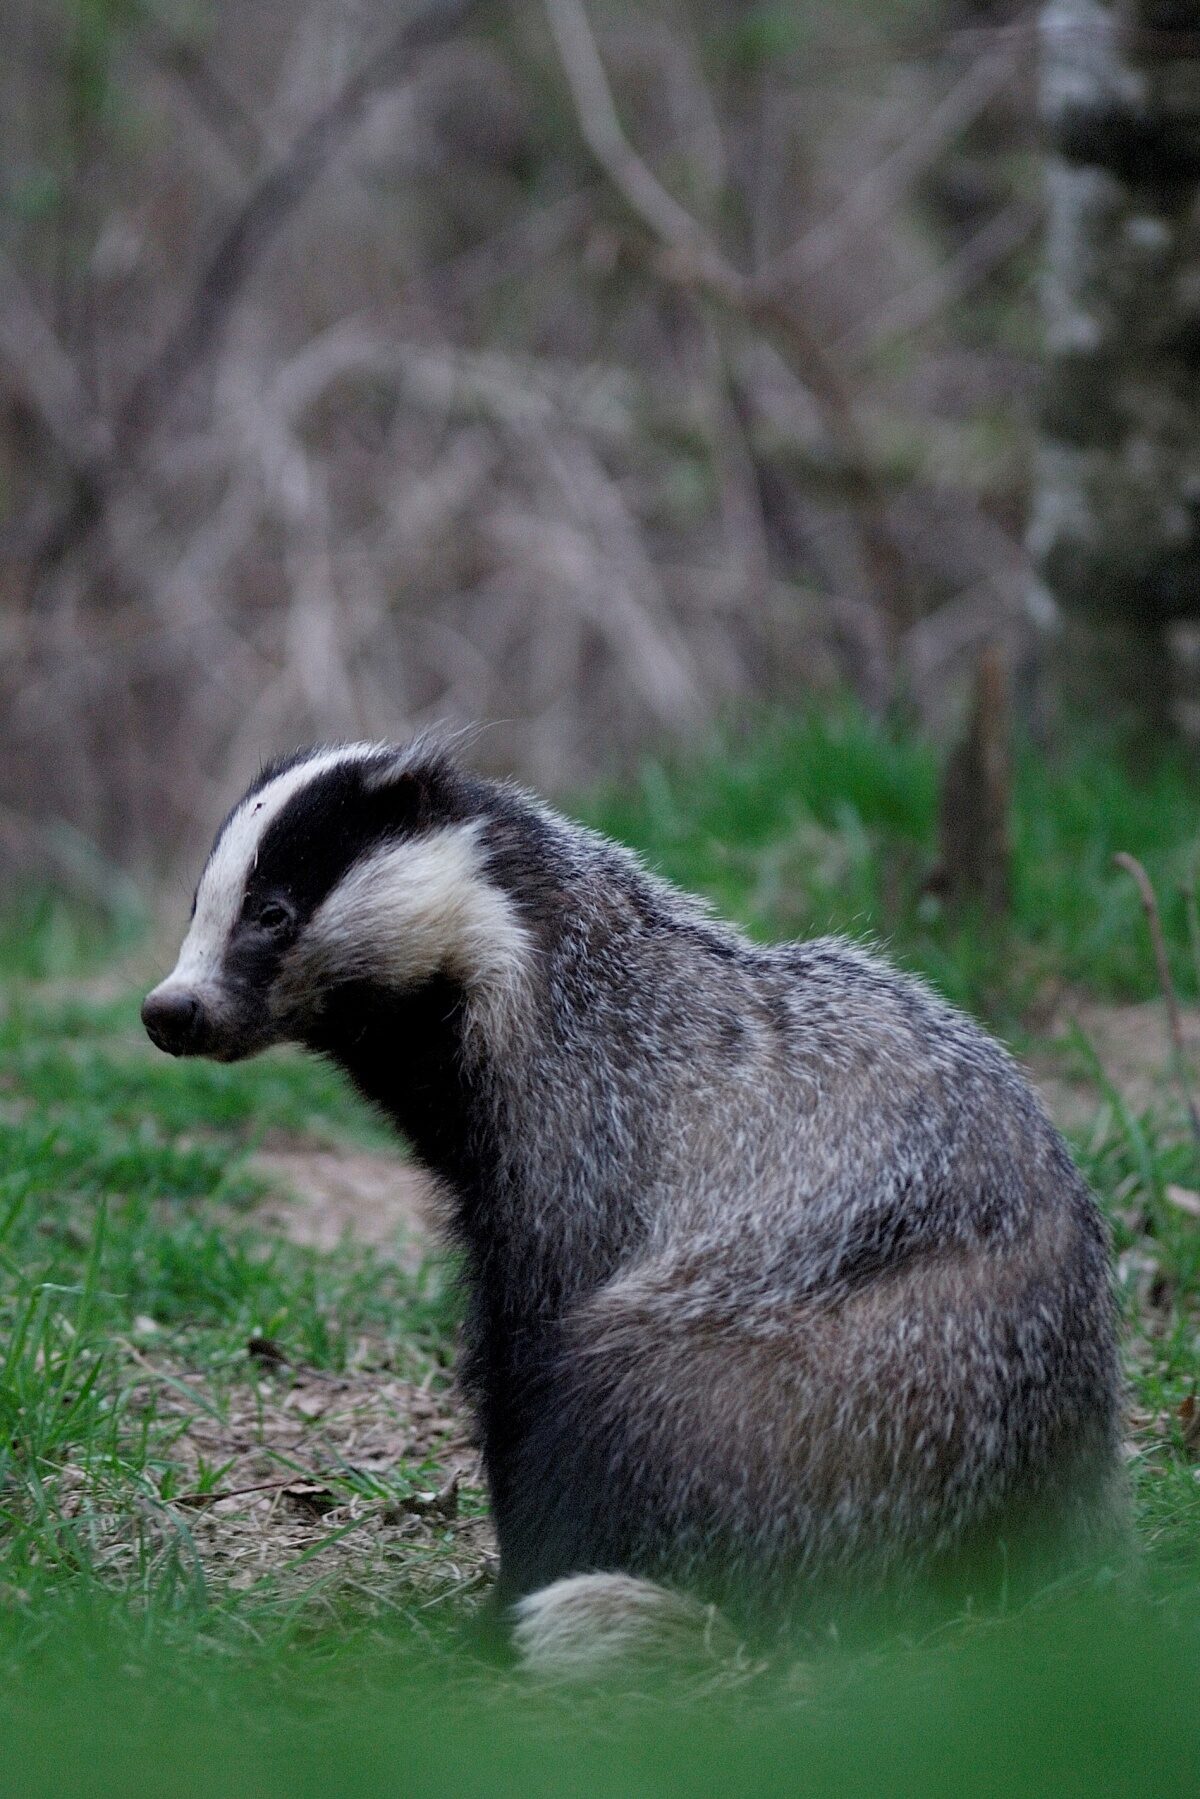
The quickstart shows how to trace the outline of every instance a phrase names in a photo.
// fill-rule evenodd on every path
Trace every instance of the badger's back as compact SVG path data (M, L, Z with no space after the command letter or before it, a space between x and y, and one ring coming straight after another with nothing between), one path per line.
M503 1590L516 1597L575 1569L619 1570L668 1580L757 1619L809 1611L815 1593L867 1592L988 1562L1012 1575L1019 1548L1077 1552L1100 1543L1122 1508L1116 1460L1118 1384L1105 1226L1058 1133L1012 1059L968 1019L870 953L838 940L756 947L589 835L549 822L562 887L528 911L537 950L525 1070L509 1061L502 1082L521 1168L505 1198L503 1247L489 1233L479 1259L476 1377L497 1424ZM560 1273L547 1281L547 1244Z
M1104 1547L1120 1524L1124 1493L1117 1467L1117 1368L1106 1228L1058 1133L1011 1058L967 1019L871 955L836 939L766 950L669 914L621 950L624 1051L606 1089L633 1155L625 1167L612 1145L594 1172L596 1194L629 1182L614 1266L559 1318L521 1395L526 1412L502 1541L513 1592L533 1591L569 1568L619 1569L684 1586L757 1627L926 1578L960 1590ZM615 1044L618 1018L590 1005L585 1030Z

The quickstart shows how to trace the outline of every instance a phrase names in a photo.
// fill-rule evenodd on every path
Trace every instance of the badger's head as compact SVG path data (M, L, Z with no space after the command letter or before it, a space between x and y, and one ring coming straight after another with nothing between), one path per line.
M365 744L314 750L268 767L223 822L198 884L190 926L174 969L147 997L141 1011L152 1042L170 1054L240 1059L277 1042L319 1040L323 1019L336 996L364 986L400 995L442 974L481 994L512 992L523 963L526 940L513 906L490 872L486 836L493 790L459 771L443 751L420 744L404 749Z

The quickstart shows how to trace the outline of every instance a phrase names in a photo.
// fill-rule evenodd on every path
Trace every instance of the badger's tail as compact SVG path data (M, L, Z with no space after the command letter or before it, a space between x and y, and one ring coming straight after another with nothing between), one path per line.
M647 1580L621 1574L584 1574L562 1578L524 1598L514 1608L513 1643L525 1671L540 1680L557 1683L586 1683L649 1673L739 1678L755 1670L732 1629L718 1609Z

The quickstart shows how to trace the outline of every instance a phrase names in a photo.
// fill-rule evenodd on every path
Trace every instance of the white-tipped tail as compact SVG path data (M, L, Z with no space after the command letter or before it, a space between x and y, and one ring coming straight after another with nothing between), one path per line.
M521 1600L515 1608L514 1644L525 1670L538 1679L555 1682L588 1682L635 1669L715 1671L738 1656L738 1641L717 1609L646 1580L618 1574L589 1574L563 1578Z

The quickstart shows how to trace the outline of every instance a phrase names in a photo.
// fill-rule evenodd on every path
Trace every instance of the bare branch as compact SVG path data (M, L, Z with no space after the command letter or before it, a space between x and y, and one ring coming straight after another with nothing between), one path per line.
M257 165L263 149L262 137L254 120L194 46L182 40L163 34L151 38L152 61L178 84L213 136L244 175L250 176Z
M547 0L547 17L572 95L581 132L593 155L635 213L641 217L655 235L676 249L686 249L702 259L713 250L703 229L690 213L666 190L632 148L621 127L609 83L581 0Z
M851 234L871 229L896 208L907 188L935 161L939 154L975 120L1012 77L1021 52L1021 41L1003 40L974 62L917 129L869 173L831 215L812 228L775 261L768 272L769 279L787 283L824 265L840 253Z
M415 55L452 35L478 7L481 0L425 0L425 4L404 23L372 61L362 67L321 111L302 128L278 163L252 188L227 223L203 267L177 325L145 367L116 412L110 461L119 463L135 455L186 378L197 368L221 337L238 296L260 258L364 117L368 104L407 75ZM35 558L35 583L85 538L104 513L107 469L99 467L47 530Z
M1194 975L1198 986L1200 986L1200 900L1198 896L1198 883L1200 879L1200 859L1194 857L1188 877L1183 887L1188 934Z
M844 465L849 496L858 513L865 563L888 624L895 674L901 636L909 621L900 556L887 524L883 498L869 473L871 459L859 429L846 380L778 280L749 278L731 264L703 226L671 196L637 154L622 131L607 78L582 0L546 0L547 15L576 107L581 134L609 180L667 252L660 262L660 273L703 294L785 345L793 365L823 410L826 427Z
M119 447L126 452L153 426L166 403L221 335L236 299L257 261L362 119L369 103L408 74L414 54L440 42L461 27L480 0L428 0L394 35L378 56L355 74L338 93L298 134L278 164L258 182L226 225L197 282L182 319L131 390L119 412L116 434Z
M533 267L554 255L587 222L593 196L587 187L532 210L481 243L474 244L432 267L419 277L420 290L436 298L440 306L473 302L490 288L517 274L527 276Z
M842 349L859 354L885 340L913 332L962 299L988 278L1006 259L1030 240L1041 222L1041 209L1019 199L1001 209L947 262L931 276L896 296L843 340Z
M89 479L97 465L107 460L113 452L113 437L105 422L96 415L70 358L46 318L7 259L0 252L0 354L9 370L10 378L76 473Z

